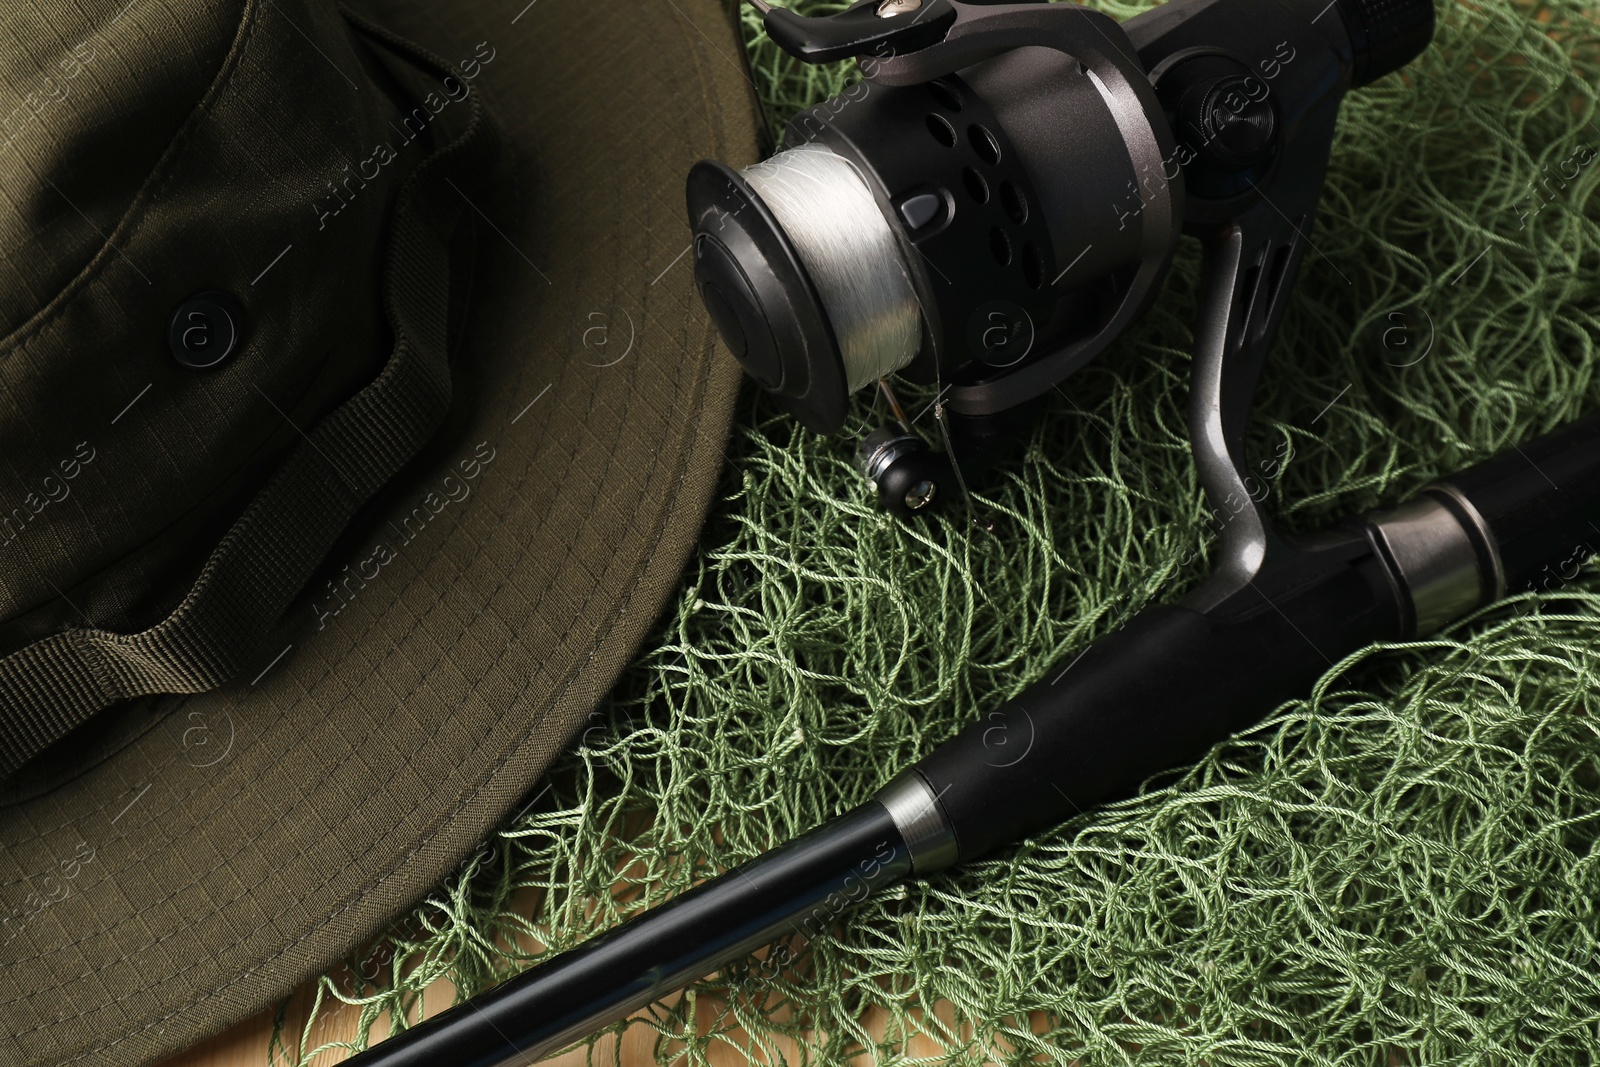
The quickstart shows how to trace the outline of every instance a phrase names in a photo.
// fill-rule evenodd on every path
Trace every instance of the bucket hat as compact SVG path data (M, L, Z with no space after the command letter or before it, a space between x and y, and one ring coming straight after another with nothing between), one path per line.
M131 1064L158 1060L263 1008L373 936L445 874L528 790L624 668L675 585L715 488L739 379L693 294L681 178L700 157L755 161L757 112L729 9L714 0L321 3L315 0L39 0L0 7L0 953L0 1065Z

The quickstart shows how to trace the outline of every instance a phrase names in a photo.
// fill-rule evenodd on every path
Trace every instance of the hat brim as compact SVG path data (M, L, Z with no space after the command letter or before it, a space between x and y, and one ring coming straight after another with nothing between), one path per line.
M466 327L454 350L455 398L448 426L361 517L247 676L215 694L141 702L112 712L103 752L78 754L79 766L13 798L0 815L0 876L10 941L1 950L4 1064L136 1064L167 1056L267 1006L362 943L435 884L535 782L628 663L675 586L716 484L740 376L694 297L683 176L703 156L743 163L756 158L755 108L731 17L718 0L622 5L556 0L442 7L413 0L368 0L360 13L449 59L494 49L480 81L511 157L493 195L474 202L477 253Z

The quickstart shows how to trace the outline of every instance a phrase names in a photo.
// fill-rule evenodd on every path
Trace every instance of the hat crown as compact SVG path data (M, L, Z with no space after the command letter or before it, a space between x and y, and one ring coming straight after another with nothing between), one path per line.
M206 559L271 474L323 416L369 382L384 365L392 342L380 295L386 225L403 182L464 111L471 78L417 75L337 7L303 0L172 4L141 0L85 1L0 8L0 87L18 103L0 119L0 277L0 457L0 657L73 627L135 633L162 620L188 592Z
M244 3L192 4L185 11L182 36L173 37L172 11L158 4L102 0L85 3L0 5L0 153L0 194L8 208L0 214L0 247L5 253L5 284L0 286L0 330L9 335L51 302L95 256L191 112L223 65L241 20Z

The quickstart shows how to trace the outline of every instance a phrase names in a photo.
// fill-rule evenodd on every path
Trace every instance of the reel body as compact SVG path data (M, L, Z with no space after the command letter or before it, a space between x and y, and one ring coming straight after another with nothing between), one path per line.
M782 153L741 173L715 161L698 163L688 178L697 283L725 341L750 374L805 425L824 434L842 429L849 394L894 374L940 387L937 414L947 453L938 455L901 419L861 442L862 466L888 508L903 515L926 510L999 459L1035 402L1107 348L1157 295L1182 233L1199 235L1208 249L1206 305L1198 333L1195 411L1216 424L1194 426L1208 489L1226 492L1249 400L1313 223L1340 103L1348 90L1405 64L1432 38L1432 0L1172 0L1123 24L1074 3L973 4L950 0L868 0L829 18L802 18L780 8L766 9L766 29L780 45L809 62L858 56L865 80L790 122Z
M1141 175L1108 103L1076 60L1053 49L1027 46L927 82L899 87L866 83L793 119L784 144L820 146L852 165L895 235L896 258L872 268L908 274L921 309L918 347L897 370L916 383L952 382L961 395L997 393L977 414L1002 412L1031 397L1002 383L1046 348L1076 343L1075 362L1080 366L1111 341L1104 328L1146 258L1165 268L1178 238L1175 188L1163 192L1165 212L1122 211ZM745 365L809 427L828 434L844 425L846 371L830 307L790 276L787 306L746 300L747 336L760 334L762 319L779 339L791 314L808 344L774 344L776 363L757 363L749 346ZM742 285L729 266L753 279L804 261L787 230L767 212L752 209L761 195L729 167L704 162L690 176L691 197L713 224L697 231L695 260L703 292L726 294ZM1152 92L1142 101L1129 94L1129 112L1152 144L1166 128ZM751 246L785 246L786 256L759 261L722 252L748 233ZM1153 298L1159 268L1142 285L1141 299Z

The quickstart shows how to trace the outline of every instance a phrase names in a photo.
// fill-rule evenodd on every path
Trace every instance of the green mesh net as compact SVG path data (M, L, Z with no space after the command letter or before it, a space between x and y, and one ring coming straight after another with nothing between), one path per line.
M775 1036L798 1037L803 1062L1209 1065L1583 1064L1600 1055L1600 658L1600 583L1593 568L1536 602L1525 595L1420 644L1372 649L1338 666L1306 698L1140 793L989 858L865 903L782 973L734 967L654 1012L661 1059L687 1065L786 1057ZM906 526L884 518L853 467L853 441L811 437L752 391L741 406L717 505L681 589L645 652L520 815L392 931L387 949L324 978L320 994L364 1004L364 1023L414 1002L441 975L470 995L636 913L863 800L901 768L1150 602L1175 598L1204 575L1213 538L1185 441L1184 410L1199 261L1187 242L1160 303L1104 358L1069 382L1018 456L945 520ZM1252 446L1271 472L1269 505L1292 529L1316 528L1577 417L1600 402L1600 213L1593 195L1600 178L1600 12L1587 1L1442 0L1437 42L1417 63L1348 99L1312 251L1259 394ZM779 54L745 13L755 75L776 121L844 86L851 69L805 69ZM282 1061L309 1063L314 1026L280 1033ZM1149 5L1105 1L1095 5L1122 19ZM857 429L878 417L859 400Z

